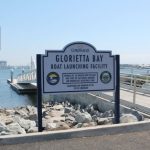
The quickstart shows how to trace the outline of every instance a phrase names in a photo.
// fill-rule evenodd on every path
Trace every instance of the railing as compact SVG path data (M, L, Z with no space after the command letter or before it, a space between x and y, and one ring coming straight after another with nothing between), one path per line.
M121 104L127 107L129 107L150 115L150 76L131 75L128 74L120 74L120 83L121 89L120 102ZM114 95L114 91L110 92L92 92L92 94L101 98L112 102L113 103L115 99Z
M128 85L128 88L134 90L132 89L137 87L138 89L142 89L145 87L142 87L146 84L149 84L150 82L150 76L139 75L125 74L120 74L121 85ZM149 90L148 88L147 90Z
M133 92L133 102L135 103L136 98L136 94L137 92L145 94L150 94L150 76L135 75L131 74L122 74L121 72L120 77L120 82L121 88L127 89L128 90L132 90ZM23 73L17 76L17 82L20 83L27 83L36 82L36 69L32 70L31 70L28 72Z
M27 83L36 82L36 69L32 70L31 70L28 72L23 73L18 75L17 78L17 83Z
M150 76L135 75L131 74L125 74L121 73L120 76L120 81L121 87L129 90L133 90L135 92L133 93L139 92L143 93L147 94L146 93L150 94L150 89L145 86L147 83L148 87L150 83ZM21 82L36 82L36 69L32 70L31 70L18 75L17 77L17 81L18 83Z
M136 104L136 95L137 93L142 94L146 94L150 96L150 76L137 75L127 74L121 74L121 81L120 83L122 88L130 90L133 92L133 104Z

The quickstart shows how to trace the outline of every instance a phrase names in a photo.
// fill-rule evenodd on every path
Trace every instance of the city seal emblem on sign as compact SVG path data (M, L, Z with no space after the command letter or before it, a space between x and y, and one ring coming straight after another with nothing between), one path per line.
M111 73L107 71L105 71L101 73L100 78L101 82L105 84L109 83L111 80Z
M49 74L48 72L47 78L47 82L51 85L55 85L59 82L60 78L58 74L59 73L54 72L50 72Z

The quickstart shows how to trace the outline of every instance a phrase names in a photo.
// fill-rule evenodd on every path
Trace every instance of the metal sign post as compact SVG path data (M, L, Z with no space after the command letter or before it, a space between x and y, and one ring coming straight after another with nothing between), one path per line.
M116 82L115 89L115 122L116 124L120 123L120 57L121 56L117 55L115 57L115 63L116 61L115 68L115 73L116 71L115 80L115 84Z
M38 115L38 131L41 132L42 132L43 129L42 124L42 85L41 80L42 82L41 77L41 64L42 56L39 54L38 53L36 57L37 63L36 61L37 67L37 107L38 111L37 109L38 113L37 111Z

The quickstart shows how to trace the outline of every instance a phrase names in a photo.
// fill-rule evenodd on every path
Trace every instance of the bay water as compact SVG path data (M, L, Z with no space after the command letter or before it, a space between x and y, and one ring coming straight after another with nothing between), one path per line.
M0 69L0 108L11 108L20 106L33 105L36 103L36 94L32 94L26 95L28 94L20 95L18 94L13 90L12 89L8 83L7 84L7 79L10 79L10 75L11 69ZM14 69L14 76L15 78L18 74L22 73L22 69ZM23 71L27 71L29 70L25 70Z
M120 69L120 73L128 74L139 75L150 75L150 68L143 68L129 67L125 67Z

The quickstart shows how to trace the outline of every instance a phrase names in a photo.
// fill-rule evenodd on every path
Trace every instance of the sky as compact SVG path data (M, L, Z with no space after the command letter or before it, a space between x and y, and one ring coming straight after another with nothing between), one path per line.
M45 54L45 49L60 50L69 43L76 41L82 41L90 43L98 50L111 50L114 55L119 53L122 64L150 64L150 0L0 0L0 15L1 37L1 41L0 60L6 60L9 65L26 65L30 64L31 56L35 59L36 54Z

